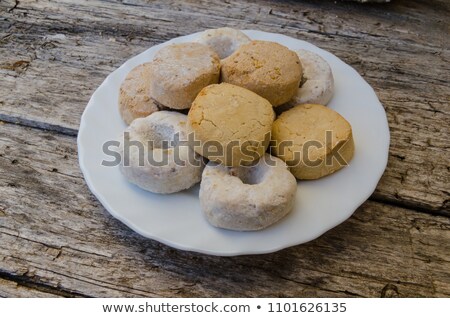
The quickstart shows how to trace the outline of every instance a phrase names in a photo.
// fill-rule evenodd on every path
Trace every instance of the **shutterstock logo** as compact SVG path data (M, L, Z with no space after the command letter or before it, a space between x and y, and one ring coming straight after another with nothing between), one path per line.
M195 153L201 153L203 157L209 158L214 157L220 162L222 158L234 162L232 157L238 154L242 166L253 166L260 157L270 166L277 165L276 161L261 156L261 146L265 150L264 144L269 144L266 151L280 158L289 158L288 163L290 167L300 165L308 167L316 167L322 165L331 166L335 160L339 165L344 166L349 164L341 154L341 149L345 147L346 143L332 144L333 140L332 131L325 131L325 143L317 140L306 140L300 145L296 144L291 140L285 140L278 143L270 138L270 134L266 135L264 142L248 140L244 141L234 140L225 145L214 139L204 143L195 139L194 133L188 134L186 139L180 139L180 134L176 133L171 140L149 140L145 142L138 140L131 140L129 132L125 132L121 140L111 140L104 143L102 149L107 158L100 163L104 166L111 167L122 165L126 167L133 165L141 166L150 165L159 167L174 163L179 166L189 165L199 167L203 164L203 158ZM326 151L333 148L332 152ZM321 154L330 154L326 156Z

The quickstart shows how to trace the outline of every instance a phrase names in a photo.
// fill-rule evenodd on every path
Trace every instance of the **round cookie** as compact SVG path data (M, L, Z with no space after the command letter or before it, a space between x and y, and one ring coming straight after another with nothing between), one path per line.
M223 28L204 30L196 40L199 44L200 43L207 45L213 49L217 53L221 59L223 59L229 56L233 53L242 45L247 43L251 41L251 39L241 31L239 30L227 27L223 27Z
M294 52L283 46L274 42L260 41L253 41L249 43L242 45L237 51L227 58L222 60L221 77L222 81L246 88L265 98L275 107L287 102L296 94L299 86L302 74L302 68L298 57Z
M287 103L279 107L283 111L300 104L314 104L327 105L334 93L334 78L329 64L319 55L310 51L301 49L295 51L299 57L303 70L303 77L299 88L295 96Z
M222 83L208 86L202 90L194 101L188 115L188 131L193 133L199 144L194 147L195 151L210 160L232 166L249 165L263 155L270 141L270 133L274 117L274 112L270 103L260 96L244 88L226 83Z
M213 225L220 228L242 231L251 231L263 229L277 222L292 210L297 189L297 183L293 175L289 172L285 163L278 158L265 154L254 166L248 167L229 168L212 162L208 163L203 172L199 195L201 208L208 221Z
M174 109L188 109L195 98L202 88L214 83L218 83L220 72L220 60L217 54L208 46L198 43L180 43L167 46L156 53L151 67L153 80L150 83L150 94L155 101L167 107Z
M160 111L143 118L139 118L133 121L125 131L120 146L121 159L120 170L128 181L148 191L156 193L172 193L187 189L200 181L204 163L201 157L188 146L186 132L186 124L187 116L173 111Z
M351 125L339 114L333 110L322 105L312 104L301 104L281 114L273 124L272 133L272 143L271 147L273 154L283 160L289 165L294 176L299 179L317 179L330 174L340 169L348 164L352 158L354 153L354 144Z
M150 79L151 81L150 67L151 63L145 63L137 66L129 72L125 79L121 84L119 98L119 111L122 118L128 126L135 118L145 117L159 110L158 106L154 102L149 95Z

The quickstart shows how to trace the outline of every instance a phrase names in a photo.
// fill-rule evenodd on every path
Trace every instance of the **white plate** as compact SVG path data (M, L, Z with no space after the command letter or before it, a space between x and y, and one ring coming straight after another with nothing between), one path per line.
M127 61L119 68L109 75L92 96L82 116L78 136L79 162L88 186L103 205L112 215L140 234L176 248L208 254L224 256L267 253L310 241L344 221L372 194L387 164L389 141L389 131L385 111L371 87L354 69L332 54L304 41L278 34L249 30L245 34L254 39L266 40L277 42L291 49L307 49L320 55L330 64L335 78L335 94L328 106L343 115L352 125L356 151L354 157L349 166L332 175L319 180L299 182L294 211L278 223L264 230L255 232L238 232L218 229L210 226L201 213L198 197L198 186L184 192L168 195L152 194L128 183L120 173L118 167L106 167L101 165L102 160L111 160L102 150L103 143L117 138L125 128L118 111L118 97L120 84L132 68L144 62L151 61L156 51L171 43L188 42L194 39L198 34L194 34L177 38L151 48Z

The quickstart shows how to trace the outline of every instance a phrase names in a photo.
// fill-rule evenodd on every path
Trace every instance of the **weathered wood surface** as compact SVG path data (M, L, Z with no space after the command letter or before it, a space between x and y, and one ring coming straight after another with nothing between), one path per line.
M0 89L0 120L55 130L75 136L81 114L91 94L107 75L130 57L157 43L207 28L228 25L243 28L277 32L310 41L332 52L357 69L375 89L387 111L392 137L392 144L388 168L372 199L443 214L450 214L448 185L450 181L448 139L450 131L449 108L450 57L448 39L450 4L445 1L396 1L385 6L371 6L339 2L317 1L275 3L267 0L244 4L237 0L223 4L221 0L184 2L180 1L149 2L143 1L82 1L68 0L55 2L22 0L1 2L0 71L2 82Z
M10 280L0 278L0 298L13 297L60 297L56 294L54 294L55 290L51 288L52 292L48 292L48 287L44 287L34 284L30 284L34 287L28 287L26 280L23 280L18 282Z
M54 289L57 295L96 296L275 296L402 296L450 296L450 278L448 274L450 263L450 219L370 201L366 202L351 219L312 242L275 253L266 255L225 258L207 256L176 250L140 236L110 216L91 195L78 169L75 138L9 124L2 124L0 128L0 238L2 245L0 252L0 277L16 280L29 286L46 286L48 291Z
M448 40L450 4L447 0L397 0L385 5L365 5L337 1L202 1L83 1L1 0L0 5L0 120L7 122L0 127L0 296L266 296L450 296L449 265L450 168L448 139L450 127L450 49ZM153 241L142 238L108 215L87 189L78 168L75 140L81 114L91 94L107 75L130 57L153 45L181 35L221 25L281 33L309 41L333 53L357 69L374 88L386 109L391 131L391 146L388 167L373 196L346 222L313 242L268 255L227 258L211 257L175 250Z

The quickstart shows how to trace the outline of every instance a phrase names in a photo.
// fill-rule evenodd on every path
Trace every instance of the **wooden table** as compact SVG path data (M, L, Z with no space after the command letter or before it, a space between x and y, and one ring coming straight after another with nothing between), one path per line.
M191 1L95 0L87 1L1 0L0 9L0 296L42 297L127 296L166 297L182 296L291 297L319 296L410 297L423 296L450 297L450 176L449 147L450 107L449 0L394 0L389 4L370 5L336 1ZM90 96L107 75L130 57L157 43L204 29L223 26L276 32L308 41L330 51L355 68L375 89L387 112L391 133L391 145L388 167L375 192L347 221L312 242L267 255L220 258L177 250L140 236L110 216L89 191L79 169L77 158L76 137L81 115Z

